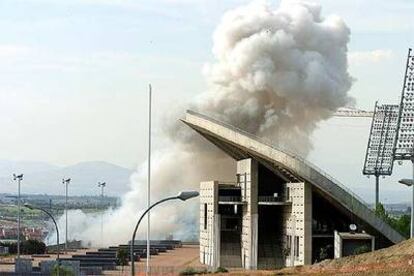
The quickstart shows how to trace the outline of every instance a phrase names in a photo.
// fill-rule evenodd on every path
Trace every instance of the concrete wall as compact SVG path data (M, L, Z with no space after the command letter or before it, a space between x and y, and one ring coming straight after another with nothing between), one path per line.
M344 238L340 235L344 233L339 233L338 231L334 231L334 258L339 258L348 256L353 255L353 251L360 246L365 245L369 247L371 252L375 250L375 237L371 235L364 234L365 237L361 237L361 234L352 234L356 236L354 238L350 237L349 233L345 233L348 237ZM347 250L343 249L347 248Z
M241 251L242 262L242 266L247 269L257 269L257 262L258 228L258 201L257 203L258 195L258 162L252 159L246 159L237 162L237 181L241 188L242 201L247 203L243 205L242 226Z
M290 200L292 203L291 207L286 207L284 213L284 235L287 236L287 235L291 236L291 240L289 256L286 257L286 266L291 266L311 264L312 260L312 192L310 184L306 183L287 183L285 188L289 190L290 197L286 200ZM295 256L294 252L295 242L295 237L299 237L299 255ZM287 240L286 238L284 247L288 248Z
M220 267L220 223L221 219L218 213L218 181L211 181L209 182L201 182L200 187L200 262L214 268ZM207 207L207 218L205 221L205 207Z

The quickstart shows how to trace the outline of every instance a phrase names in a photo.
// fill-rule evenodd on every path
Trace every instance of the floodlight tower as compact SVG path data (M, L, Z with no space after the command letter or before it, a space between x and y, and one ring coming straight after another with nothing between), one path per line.
M20 259L20 254L21 236L21 194L21 182L23 179L23 174L18 174L20 175L13 174L13 180L18 182L18 225L17 234L18 238L17 245L17 259Z
M393 167L393 148L395 147L396 133L398 119L399 105L392 105L388 104L380 105L376 101L371 127L364 164L363 174L368 176L373 175L375 176L375 209L379 203L379 177L381 176L391 175Z
M104 204L104 188L106 187L106 183L104 182L98 182L98 187L102 188L101 189L101 197L102 207ZM103 210L101 213L101 247L103 244Z
M413 167L413 179L414 177L414 56L410 47L408 53L404 78L399 113L397 133L397 142L394 148L394 160L411 160ZM414 217L414 185L412 188L412 196L411 217ZM414 220L411 218L411 226L410 237L414 238Z
M62 182L65 186L65 254L67 254L68 246L67 247L68 243L68 186L71 180L71 178L66 178L68 179L62 179Z

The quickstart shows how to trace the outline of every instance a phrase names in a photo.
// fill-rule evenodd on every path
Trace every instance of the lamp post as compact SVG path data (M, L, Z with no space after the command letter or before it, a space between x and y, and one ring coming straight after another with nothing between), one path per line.
M103 203L104 196L104 189L106 185L106 183L104 182L98 182L98 187L102 188L101 189L101 201L103 205L104 201ZM100 236L101 240L101 246L103 246L103 210L101 213L101 238Z
M148 208L146 209L139 219L136 225L133 233L131 242L130 247L131 272L131 275L133 276L135 275L135 271L134 262L135 261L134 254L134 245L136 233L138 229L139 225L144 217L151 209L160 204L167 201L172 200L181 199L179 200L185 201L191 198L196 197L200 194L196 191L182 191L184 192L180 192L177 196L168 197L161 200L153 204Z
M68 211L67 207L68 199L68 186L71 180L71 178L66 178L68 179L62 179L62 182L65 186L65 254L67 254L68 244Z
M18 182L18 225L17 234L18 238L17 247L17 259L20 260L20 254L21 236L21 209L21 182L23 179L23 174L18 174L20 175L13 174L13 180Z
M36 209L41 211L47 214L52 220L54 224L56 229L57 241L57 258L58 270L57 275L59 276L60 264L60 254L59 235L59 230L56 221L51 213L44 209L40 207L33 206L28 203L25 203L24 206L29 209L34 210Z
M412 187L413 191L413 195L411 205L411 217L410 222L411 220L410 229L410 238L413 238L414 236L414 180L412 179L403 179L399 180L399 183L403 184L409 187Z

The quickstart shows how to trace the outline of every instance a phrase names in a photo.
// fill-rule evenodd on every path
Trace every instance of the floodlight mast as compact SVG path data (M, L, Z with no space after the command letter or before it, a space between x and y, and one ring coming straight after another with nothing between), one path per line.
M71 178L66 178L68 179L62 179L62 182L65 186L65 254L67 254L68 250L68 186L71 180Z
M393 149L395 145L398 116L399 106L389 104L379 105L376 101L374 111L374 115L372 121L363 170L363 175L375 175L375 209L379 203L379 176L391 175L393 167Z
M410 160L412 164L413 176L414 181L414 127L413 129L414 114L414 55L412 55L412 49L409 47L408 53L402 90L398 120L397 129L397 142L393 150L394 160ZM414 238L414 187L413 185L412 192L411 218L410 237Z
M18 186L18 224L17 235L18 239L17 244L17 259L20 260L20 256L21 238L21 196L21 182L23 179L23 174L18 174L20 175L13 174L13 180L18 182Z
M98 187L102 188L101 189L101 201L103 207L104 204L104 189L106 186L106 182L98 182ZM101 246L103 246L103 210L101 213L101 238L100 236L101 240Z

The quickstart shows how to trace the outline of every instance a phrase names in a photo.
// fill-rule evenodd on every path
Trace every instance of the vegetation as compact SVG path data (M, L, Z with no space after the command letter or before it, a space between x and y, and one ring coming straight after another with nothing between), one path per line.
M187 268L183 270L178 274L181 275L193 275L206 274L208 273L206 269L203 269L199 270L191 267L187 267Z
M72 269L69 267L65 266L61 266L55 265L52 271L51 276L58 276L56 275L63 276L76 276Z
M42 254L46 253L46 247L45 243L35 240L26 240L21 243L21 252L24 254ZM7 243L0 242L0 246L5 246L9 248L9 253L12 254L16 254L17 252L17 242Z
M354 249L353 255L357 255L369 252L371 251L371 248L369 246L365 245L361 246L360 246Z
M402 235L407 238L411 237L410 236L410 220L411 220L409 215L402 215L398 217L394 217L389 214L381 203L380 203L376 206L375 210L375 214L385 222L389 224L391 226Z
M123 270L125 265L128 265L128 254L127 250L123 248L119 248L116 255L116 259L117 265L123 266L122 267L122 272Z
M215 272L216 273L227 273L228 271L226 268L222 267L218 267Z

